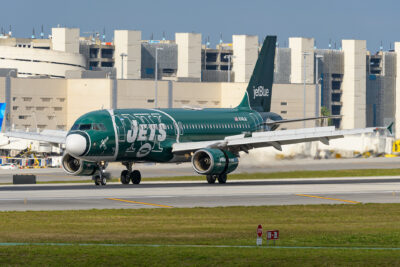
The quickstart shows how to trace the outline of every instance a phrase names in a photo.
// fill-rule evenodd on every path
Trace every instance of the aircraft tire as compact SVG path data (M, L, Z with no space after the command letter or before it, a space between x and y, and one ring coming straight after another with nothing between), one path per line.
M105 186L107 183L106 176L105 178L104 176L100 178L100 182L102 186Z
M123 170L121 173L121 175L120 179L122 184L129 184L130 180L130 178L129 171L127 170Z
M100 180L100 176L98 175L94 175L93 178L95 185L98 186L101 184Z
M131 172L130 175L130 179L131 179L133 184L140 184L141 180L141 175L140 171L136 170L135 170Z
M207 178L207 182L210 184L214 184L216 180L216 176L214 175L207 175L206 178Z
M227 180L227 174L219 174L217 178L219 183L221 184L225 184Z

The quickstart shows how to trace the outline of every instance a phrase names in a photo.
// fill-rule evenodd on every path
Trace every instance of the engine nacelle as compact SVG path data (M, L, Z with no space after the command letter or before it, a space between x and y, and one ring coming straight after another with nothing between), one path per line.
M64 170L68 173L73 175L90 176L94 174L96 172L97 166L95 162L89 162L78 159L67 153L62 157L62 166Z
M233 154L231 152L218 149L209 149L201 149L195 152L192 158L192 165L195 171L199 174L207 175L210 174L212 175L227 174L235 170L238 166L239 161L237 157Z

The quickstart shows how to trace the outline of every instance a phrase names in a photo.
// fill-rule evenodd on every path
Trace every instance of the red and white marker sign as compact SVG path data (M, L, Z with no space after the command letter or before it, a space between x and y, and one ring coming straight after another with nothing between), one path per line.
M261 246L262 244L262 233L263 235L262 225L258 225L257 230L257 238L256 242L257 246Z
M262 237L263 230L262 229L262 225L258 225L257 231L257 235L258 237Z
M270 230L272 231L267 231L267 240L278 240L279 238L279 230Z

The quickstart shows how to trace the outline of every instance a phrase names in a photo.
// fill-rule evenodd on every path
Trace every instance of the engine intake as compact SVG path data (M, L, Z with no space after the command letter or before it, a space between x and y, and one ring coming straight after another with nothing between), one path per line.
M97 168L97 164L93 162L89 162L78 159L67 153L62 157L62 166L64 170L68 173L73 175L90 176L94 174Z
M210 174L212 175L227 174L233 171L237 168L238 164L238 159L235 155L228 151L217 149L200 149L193 154L192 161L192 165L195 171L199 174L207 175Z

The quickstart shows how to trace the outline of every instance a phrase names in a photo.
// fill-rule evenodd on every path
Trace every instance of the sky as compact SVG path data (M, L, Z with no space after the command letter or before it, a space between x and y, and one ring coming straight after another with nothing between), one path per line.
M80 27L82 37L94 31L102 33L105 28L106 40L111 40L115 29L121 29L142 30L142 39L148 39L153 35L155 39L162 39L164 31L167 39L174 39L174 32L194 32L202 34L203 42L209 37L212 46L219 43L221 33L223 42L231 42L233 34L241 34L258 35L260 39L269 34L278 36L279 47L288 46L288 37L314 37L317 48L328 48L329 43L339 48L342 39L356 39L367 40L367 48L373 52L379 50L382 42L384 51L393 48L393 41L400 41L400 37L398 32L400 19L399 13L400 7L400 1L390 0L366 0L362 1L354 0L277 0L273 1L265 0L203 0L199 1L187 0L144 0L140 1L132 0L34 0L1 1L0 27L8 31L11 24L13 36L18 37L31 37L33 27L38 37L43 24L45 36L49 36L52 27Z

